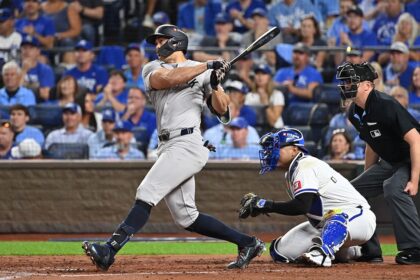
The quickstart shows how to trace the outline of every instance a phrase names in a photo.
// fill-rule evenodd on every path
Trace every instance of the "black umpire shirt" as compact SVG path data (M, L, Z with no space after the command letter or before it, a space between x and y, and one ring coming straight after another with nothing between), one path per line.
M407 132L414 128L420 131L420 126L401 104L392 97L376 90L372 90L367 99L364 110L353 102L349 111L349 119L354 126L360 133L360 138L364 140L373 150L379 157L390 163L395 163L410 160L410 146L403 138Z

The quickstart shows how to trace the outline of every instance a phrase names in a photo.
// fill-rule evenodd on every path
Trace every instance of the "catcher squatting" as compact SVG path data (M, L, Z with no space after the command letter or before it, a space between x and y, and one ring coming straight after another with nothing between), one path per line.
M211 147L204 143L200 131L200 115L205 103L221 122L229 121L229 97L224 93L220 83L230 69L230 64L224 61L195 62L185 58L188 42L186 34L173 25L161 25L156 29L155 33L147 38L148 42L156 45L156 49L159 59L146 64L142 73L145 83L146 91L156 111L159 136L158 159L143 180L137 190L135 203L124 220L105 244L83 242L82 248L99 270L106 270L114 263L117 252L146 224L152 208L164 199L176 223L187 230L234 243L238 246L238 258L227 266L231 269L245 268L253 258L260 255L265 249L264 243L260 240L232 229L216 219L197 210L195 203L195 182L194 177L204 166L208 159L208 154ZM301 132L295 129L287 129L274 133L270 133L260 138L263 149L260 153L262 167L261 173L275 169L278 163L284 168L288 168L287 179L292 200L288 202L275 202L263 199L255 195L246 195L242 201L240 218L273 212L289 215L306 215L309 221L296 226L283 237L273 241L270 248L270 254L275 261L287 263L302 260L320 266L331 266L331 261L337 258L344 260L359 257L357 245L364 243L373 235L376 226L375 219L368 203L352 186L348 181L325 163L307 154Z

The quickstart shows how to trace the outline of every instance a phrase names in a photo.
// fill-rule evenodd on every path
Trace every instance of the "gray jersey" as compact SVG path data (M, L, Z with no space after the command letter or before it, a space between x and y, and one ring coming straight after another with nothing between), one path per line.
M149 79L154 70L161 68L171 69L178 67L194 66L201 63L190 60L177 64L169 64L156 60L146 64L143 69L142 76L143 76L146 92L155 109L157 118L157 126L158 132L165 130L173 131L179 129L192 127L199 128L201 120L201 113L207 97L211 94L210 79L211 70L209 70L197 76L186 84L180 85L169 89L157 90L151 88Z

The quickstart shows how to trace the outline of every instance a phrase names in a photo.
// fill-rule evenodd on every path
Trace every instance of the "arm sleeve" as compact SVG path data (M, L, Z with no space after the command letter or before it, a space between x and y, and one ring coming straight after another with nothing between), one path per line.
M290 216L302 215L308 213L310 208L312 204L313 199L316 197L316 193L302 193L292 200L287 202L283 202L267 201L264 207L265 213L277 213Z

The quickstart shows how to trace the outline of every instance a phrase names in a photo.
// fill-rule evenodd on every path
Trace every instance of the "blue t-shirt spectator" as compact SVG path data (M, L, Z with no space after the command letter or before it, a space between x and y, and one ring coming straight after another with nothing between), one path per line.
M339 14L339 1L323 0L312 0L313 3L317 11L319 11L323 23L326 23L329 16L330 17L335 16Z
M5 88L0 89L0 105L8 105L21 104L25 106L29 106L37 104L36 103L35 96L33 92L29 89L21 86L13 96L9 96Z
M323 83L323 79L320 73L313 67L308 65L298 74L293 67L282 68L278 70L274 77L274 81L281 84L286 81L292 81L295 86L299 88L308 88L309 84L313 82ZM311 100L298 97L292 94L288 99L289 103L300 102L310 102Z
M126 85L128 88L133 87L138 87L144 90L144 81L142 75L139 75L136 81L135 79L134 81L132 73L130 70L131 69L128 69L124 71L124 76L126 77L127 81L126 80Z
M254 109L251 106L245 105L244 104L240 110L239 117L243 117L248 123L249 125L254 126L256 123L256 113Z
M45 138L41 130L35 127L34 127L27 125L26 125L24 129L20 132L15 135L15 145L17 145L23 141L23 140L31 138L33 139L42 147L44 143L45 139Z
M349 33L349 28L347 24L346 25L346 21L345 17L340 16L335 19L334 20L331 25L327 32L327 38L336 38L336 41L340 36L340 32ZM369 30L369 26L367 22L365 21L363 21L363 30Z
M121 93L114 97L119 101L119 102L123 104L127 104L128 98L128 89L124 89ZM98 104L104 97L104 93L102 92L99 94L98 94L95 100L95 104ZM106 104L109 105L111 106L111 104Z
M90 68L86 71L82 72L76 67L69 70L64 75L70 75L74 77L77 81L79 86L83 86L90 92L97 93L97 86L103 87L107 84L108 80L108 75L106 71L102 67L92 64Z
M136 128L143 128L147 131L146 132L147 141L148 143L153 133L156 128L156 117L155 113L147 110L144 110L143 114L138 122L134 123L131 119L126 120L131 124L133 129ZM125 112L124 112L119 115L123 116Z
M25 17L18 19L15 24L15 27L18 32L24 35L26 35L27 34L23 31L25 27L31 25L34 27L36 33L40 35L45 37L48 36L53 36L56 32L54 24L52 20L48 18L41 15L36 19L35 20L31 20Z
M113 146L103 148L98 151L93 157L93 159L115 159L128 160L132 160L145 159L144 153L140 151L135 148L131 147L130 148L127 153L122 159L118 151L117 146L113 144Z
M38 62L35 67L31 68L27 73L25 77L26 82L38 84L40 88L46 87L50 88L54 87L55 83L54 73L51 67L48 65Z
M384 72L384 80L386 84L388 80L393 80L396 78L400 79L399 80L399 84L403 87L408 90L411 84L413 73L415 68L410 64L408 64L406 69L404 72L400 73L395 73L392 69L391 64L389 64L385 67Z
M230 16L230 11L234 9L239 11L243 13L243 18L247 19L251 18L252 14L255 9L261 8L265 10L266 10L266 7L264 2L260 0L251 0L250 4L244 12L239 1L236 0L231 2L227 5L225 9L225 13L229 16ZM234 24L234 28L233 31L235 32L244 33L248 31L248 30L249 29L242 25L242 24L238 19L234 19L232 18Z
M410 92L409 95L409 104L420 104L420 96L416 96L418 95L414 92Z
M202 15L198 16L200 8L195 7L195 0L190 0L189 2L181 4L178 9L177 24L178 27L184 29L194 30L199 33L204 35L213 36L215 35L214 22L216 15L222 11L221 1L215 0L208 0L206 5L201 9ZM203 30L200 30L196 23L201 23Z
M390 17L386 14L381 14L375 21L374 25L372 29L373 33L376 34L377 42L379 45L383 45L388 46L392 44L392 40L394 36L396 31L395 26L397 23L399 16L399 15L395 17Z
M349 38L353 45L353 47L360 48L362 49L365 46L374 46L378 45L377 39L375 34L365 29L360 33L359 34L355 34L349 31L348 34L347 32ZM341 43L340 37L338 37L337 40L336 44L338 47Z

